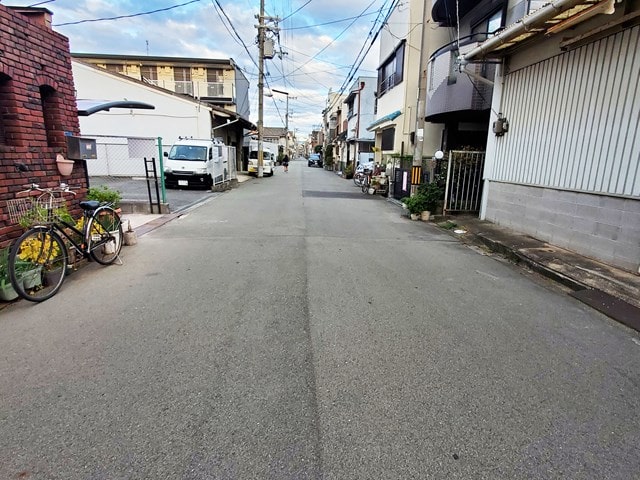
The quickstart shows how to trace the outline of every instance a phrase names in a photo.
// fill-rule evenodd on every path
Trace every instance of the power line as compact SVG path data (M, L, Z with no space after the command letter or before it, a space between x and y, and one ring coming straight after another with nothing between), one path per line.
M125 18L130 18L162 12L185 6L194 3L201 1L199 0L190 0L190 1L180 4L169 7L164 8L151 11L142 12L128 15L123 15L111 17L107 17L95 19L89 19L72 22L68 22L59 24L55 24L56 27L81 24L92 22L108 21L117 20Z
M295 27L283 28L283 30L289 30L287 31L294 30L307 29L316 27L329 25L333 24L340 23L355 19L364 18L364 17L374 15L379 13L379 11L372 12L353 17L349 17L342 19L316 24L305 26Z
M290 14L282 19L283 22L288 19L301 10L313 0L308 0L307 2Z

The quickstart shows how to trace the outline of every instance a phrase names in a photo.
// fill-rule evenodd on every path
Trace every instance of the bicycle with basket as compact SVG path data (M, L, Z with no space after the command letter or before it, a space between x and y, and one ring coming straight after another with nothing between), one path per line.
M8 260L8 268L11 284L20 297L33 302L39 302L49 299L58 292L62 285L69 267L70 251L104 265L110 265L118 259L123 242L123 231L120 217L111 204L105 204L92 200L80 202L82 217L76 222L69 214L66 208L65 194L73 195L77 194L67 185L62 183L57 188L42 188L37 184L33 183L26 189L15 196L28 194L30 196L8 200L7 205L10 220L23 226L26 230L11 247Z

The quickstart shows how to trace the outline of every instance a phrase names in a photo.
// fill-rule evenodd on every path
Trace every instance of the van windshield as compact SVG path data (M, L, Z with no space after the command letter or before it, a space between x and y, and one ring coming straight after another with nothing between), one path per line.
M207 158L207 147L202 146L184 145L174 145L171 149L168 158L176 160L199 161L205 161Z

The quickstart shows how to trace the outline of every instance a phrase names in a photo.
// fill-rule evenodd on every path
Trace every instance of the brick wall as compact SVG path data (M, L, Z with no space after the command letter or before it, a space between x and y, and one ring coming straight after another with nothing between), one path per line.
M34 181L44 187L57 186L61 181L82 187L70 209L76 210L78 201L85 196L86 181L84 161L76 161L72 176L63 178L59 175L55 160L56 154L61 153L66 157L65 131L75 135L80 134L68 39L50 29L50 12L45 9L14 9L0 5L0 247L6 247L11 240L21 233L21 228L10 223L6 207L6 200L15 198L15 193L23 189L24 184ZM31 171L26 173L16 171L15 162L23 162L28 165Z

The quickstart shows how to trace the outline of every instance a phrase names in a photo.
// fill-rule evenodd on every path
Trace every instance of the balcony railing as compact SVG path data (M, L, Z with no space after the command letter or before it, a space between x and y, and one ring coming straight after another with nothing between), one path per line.
M219 98L222 101L235 102L234 87L233 82L220 82L188 81L152 80L145 79L146 82L177 93L192 96L196 98L206 98L214 101Z
M490 108L493 90L491 86L459 71L457 61L458 56L472 49L487 37L487 33L476 33L461 38L459 43L455 41L447 44L437 50L431 55L428 66L428 80L426 114L426 118L434 120L439 116L456 112L480 112ZM495 64L470 64L465 69L493 81L495 71Z

